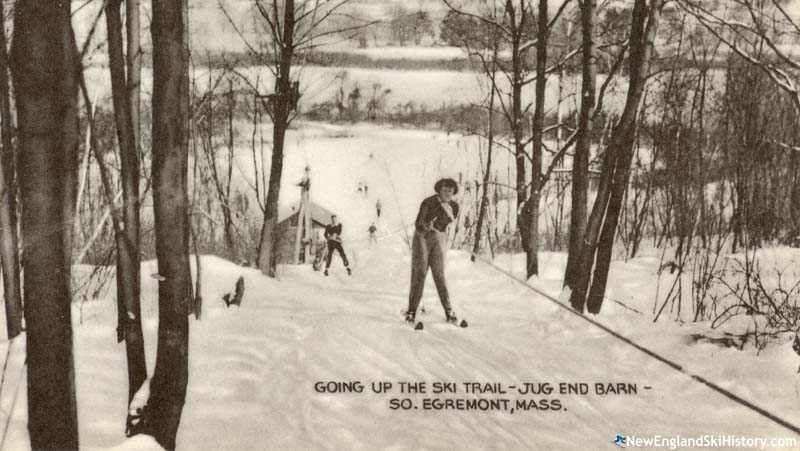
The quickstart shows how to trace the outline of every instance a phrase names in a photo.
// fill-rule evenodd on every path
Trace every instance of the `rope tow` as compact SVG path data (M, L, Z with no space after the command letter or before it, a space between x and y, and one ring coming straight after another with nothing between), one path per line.
M637 343L633 340L615 331L609 327L589 317L578 312L564 304L554 297L518 278L505 269L499 267L481 255L470 253L492 268L554 303L561 308L568 311L581 319L606 332L624 343L629 345L664 364L715 391L729 399L755 412L781 426L799 435L800 431L799 427L762 408L701 376L690 372L681 365L663 356L652 350Z

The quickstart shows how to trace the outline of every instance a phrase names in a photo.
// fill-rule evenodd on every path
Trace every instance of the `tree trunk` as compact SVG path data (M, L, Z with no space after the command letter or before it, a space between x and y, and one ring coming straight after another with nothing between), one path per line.
M135 294L131 299L134 303L127 307L134 312L136 319L126 340L130 348L132 342L137 338L141 339L140 299L141 271L140 259L141 227L140 217L141 203L139 185L140 176L141 138L140 121L141 123L140 104L142 52L140 41L141 28L140 21L139 0L126 0L126 20L127 52L126 56L127 70L127 106L129 113L130 132L132 143L131 153L126 157L123 153L122 166L123 198L126 241L131 244L130 255L130 261L135 269L134 280L131 285L135 288ZM146 376L146 366L144 362L144 355L142 350L142 374ZM129 194L125 194L125 187L129 189ZM131 356L129 351L129 366Z
M587 222L589 175L589 161L594 120L596 96L596 75L597 71L595 49L595 20L596 0L584 0L581 4L582 37L583 55L581 106L579 117L576 146L574 152L572 172L571 205L568 257L564 280L564 287L574 287L578 268L579 255L582 248ZM577 311L583 311L583 303L571 304Z
M491 87L488 116L488 127L487 134L488 142L486 167L484 169L483 183L475 234L471 259L474 263L476 259L475 254L479 254L481 247L481 234L485 220L488 204L488 193L492 161L494 134L493 119L494 121L494 102L495 90ZM494 75L489 75L492 77L491 84L495 83ZM487 239L491 238L487 232Z
M587 301L587 310L591 313L599 313L603 301L613 249L613 245L623 198L629 175L636 124L634 123L625 134L623 142L618 164L616 169L614 183L602 229L600 235L596 253L596 260L592 282Z
M488 145L487 152L487 161L483 179L483 189L480 202L472 253L471 262L476 260L475 254L479 254L481 247L481 235L488 207L489 181L490 181L493 149L495 131L494 130L494 112L496 89L496 69L499 43L495 32L492 37L492 63L491 70L488 75L490 79L490 94L488 107L487 130ZM487 239L491 241L491 236L487 232Z
M512 7L507 11L511 11L510 18L512 29L512 79L512 96L511 127L513 135L515 160L516 164L517 216L517 227L520 231L520 236L523 248L527 253L530 246L526 217L522 210L527 198L526 179L525 150L523 140L522 85L523 81L522 76L523 67L520 49L521 43L520 33L516 29L516 19ZM508 0L508 4L512 3Z
M41 0L20 0L15 4L14 41L11 54L19 130L19 169L21 183L24 276L24 304L27 329L28 401L28 427L32 449L78 449L78 435L72 345L69 245L73 218L68 216L74 209L69 172L77 173L78 160L74 159L78 136L77 103L77 53L70 21L70 3Z
M22 330L23 309L20 286L20 259L18 246L17 225L17 190L15 178L15 158L12 137L13 132L11 111L10 90L8 75L8 59L5 27L1 27L0 32L0 133L2 137L2 150L0 156L0 189L2 193L0 197L0 263L2 267L7 329L7 335L9 339L16 337ZM0 0L0 18L5 18L3 4Z
M159 301L158 351L146 413L146 431L154 436L158 443L169 451L176 448L176 436L185 399L188 376L188 315L191 310L192 295L191 276L189 263L188 166L189 79L188 74L188 6L186 1L153 0L152 28L153 50L153 163L155 232L158 269L161 278L158 291Z
M234 137L234 113L236 101L233 89L232 81L230 81L228 98L228 169L226 183L226 187L224 191L220 190L223 213L225 232L225 239L229 257L234 262L238 264L239 262L236 246L233 233L233 213L231 209L231 192L233 168L234 148L235 144Z
M74 238L75 220L78 192L80 159L79 155L80 137L78 91L81 66L77 45L71 23L67 32L71 41L74 65L69 75L70 89L74 90L74 100L63 112L62 119L66 125L63 132L64 154L63 172L64 176L63 184L64 198L62 218L64 231L63 237L64 243L62 254L65 267L71 268ZM71 291L71 277L69 286Z
M605 289L621 203L628 180L636 130L639 105L647 78L654 40L661 8L662 0L650 0L649 8L645 0L636 0L633 8L629 58L630 70L629 87L625 107L619 122L613 130L603 163L601 183L587 226L586 235L580 257L578 276L570 300L573 306L584 306L586 299L586 293L592 273L592 267L596 257L597 261L588 308L589 312L596 313L601 309ZM599 240L601 247L597 249Z
M123 196L123 227L116 231L117 271L116 275L118 310L118 341L126 341L129 390L128 402L132 401L133 397L147 377L142 328L140 314L140 264L139 255L140 241L139 162L130 104L130 98L126 79L120 14L121 0L111 0L106 4L109 62L115 118L121 161L121 176Z
M548 24L548 5L547 0L539 0L536 54L536 73L534 113L532 123L532 157L531 180L531 193L528 201L530 205L527 209L528 215L529 244L526 250L526 274L528 278L538 274L539 214L542 185L542 147L544 120L544 103L546 91L547 47L549 33Z
M282 173L285 137L289 122L290 104L291 75L290 71L294 52L295 13L294 0L285 0L284 13L283 33L275 95L273 118L273 150L264 220L261 235L257 265L263 274L274 278L277 260L276 256L278 206Z
M140 154L141 146L140 117L141 64L142 58L142 53L140 39L140 23L139 0L125 0L126 6L126 17L127 51L126 59L127 67L127 84L128 106L130 111L131 133L133 137L136 155Z

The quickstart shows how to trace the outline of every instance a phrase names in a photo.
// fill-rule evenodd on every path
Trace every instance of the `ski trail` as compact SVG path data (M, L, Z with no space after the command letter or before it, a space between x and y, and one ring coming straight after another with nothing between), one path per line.
M430 276L425 289L425 331L417 332L404 322L399 312L407 304L410 257L399 236L369 248L358 248L359 264L351 277L338 265L328 278L306 266L282 267L279 281L213 258L206 258L207 278L203 320L191 322L189 387L177 442L182 449L218 449L221 439L230 450L452 450L604 449L615 435L665 435L735 434L782 437L786 432L699 384L634 351L600 330L592 328L483 264L472 264L465 253L450 252L447 275L455 309L471 324L465 330L446 323ZM112 303L96 303L85 307L101 324L76 328L76 363L82 444L85 449L105 449L120 441L125 418L126 380L124 355L114 341L116 316ZM486 411L422 410L423 399L509 399L516 411ZM622 382L637 384L639 395L563 395L556 392L560 383ZM241 307L226 308L219 298L242 274L247 290ZM317 382L362 382L362 393L319 393ZM559 398L566 411L520 410L515 401L537 401ZM504 384L507 394L466 394L464 382ZM525 384L550 383L556 391L550 394L524 395L507 387ZM662 338L662 330L638 328L633 336L651 346ZM428 393L400 393L399 382L428 382ZM430 389L433 382L456 383L457 394L434 394ZM156 322L145 321L149 357L154 357ZM391 399L411 401L419 408L391 410ZM392 382L390 394L373 393L371 383ZM733 374L718 382L735 391L738 376ZM16 436L26 432L14 422Z
M511 415L499 412L391 411L387 405L388 396L357 397L317 395L324 399L337 399L335 405L317 404L316 421L350 429L359 437L352 449L453 449L453 443L492 443L491 449L528 449L535 443L549 449L568 449L576 447L575 437L564 435L565 430L579 430L581 443L609 442L615 433L657 434L728 433L781 436L782 431L748 410L728 405L724 399L687 379L668 373L663 365L627 350L602 331L589 329L577 320L561 317L556 307L482 265L451 261L447 276L457 309L471 324L466 330L447 324L429 279L424 295L430 312L422 318L426 330L415 333L396 312L405 306L407 291L407 260L388 255L379 270L380 248L361 252L360 272L326 280L300 271L287 278L306 289L323 290L323 302L337 309L314 333L315 370L337 380L387 381L498 382L506 385L526 382L575 383L618 382L637 383L639 395L550 395L563 401L568 410L560 412L527 412ZM368 437L372 421L390 436L411 429L414 436L394 444ZM352 412L368 409L368 423L359 415L344 422L338 421L344 411ZM716 413L721 406L737 411L738 421ZM439 395L394 395L414 399ZM693 422L686 424L687 407L692 411ZM481 397L462 393L440 397ZM514 393L505 395L512 399L531 399ZM651 392L640 387L655 386Z

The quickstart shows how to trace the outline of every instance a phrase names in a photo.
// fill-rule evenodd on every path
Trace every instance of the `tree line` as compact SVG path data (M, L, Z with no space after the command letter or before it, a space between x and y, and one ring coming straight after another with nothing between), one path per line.
M3 152L2 165L2 260L9 338L17 337L24 327L27 343L27 368L28 426L32 449L78 449L78 435L71 316L71 276L77 207L85 184L79 175L81 120L90 122L89 144L84 147L85 160L91 151L97 159L114 227L117 272L118 340L126 342L130 401L147 380L140 312L140 231L141 82L140 5L137 0L125 1L125 22L121 20L122 0L108 0L101 9L106 18L109 71L112 82L114 120L120 163L121 206L117 206L115 184L101 149L82 67L91 40L78 44L71 26L71 2L21 0L13 3L13 37L10 54L6 54L6 32L0 32L0 86ZM127 433L150 433L164 448L173 449L186 391L188 354L188 315L193 304L189 271L187 174L189 98L188 81L187 1L152 1L153 82L152 109L152 183L159 284L158 354L146 406L128 416ZM22 223L17 235L17 189ZM21 266L25 268L21 288L19 283ZM7 80L10 69L13 91Z

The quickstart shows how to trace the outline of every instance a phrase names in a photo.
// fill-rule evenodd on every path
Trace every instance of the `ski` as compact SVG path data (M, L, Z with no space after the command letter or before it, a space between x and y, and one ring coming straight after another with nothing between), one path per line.
M467 321L462 319L460 322L454 321L448 321L448 324L452 324L454 326L461 328L467 328L468 325ZM424 330L424 325L422 321L418 321L414 322L406 322L413 326L415 331L419 331Z
M456 318L451 318L453 319L447 319L447 323L451 324L454 326L461 328L466 328L469 326L468 325L467 321L463 319L459 322Z
M446 321L449 323L461 328L465 328L468 327L468 322L462 318L459 322L459 319L452 309L448 309L446 312Z
M424 330L424 326L422 321L417 321L414 317L410 317L407 311L401 309L401 314L405 315L405 322L414 327L414 330ZM454 315L445 318L447 323L460 328L467 328L469 323L464 319L458 320L458 318Z

